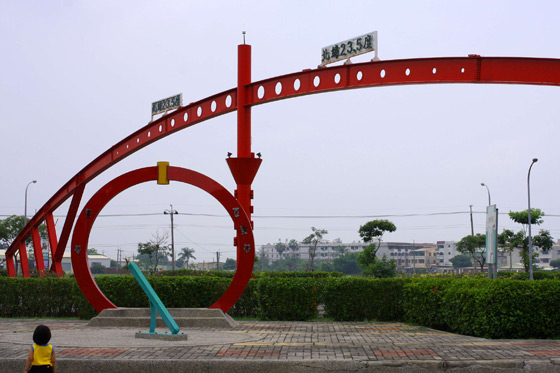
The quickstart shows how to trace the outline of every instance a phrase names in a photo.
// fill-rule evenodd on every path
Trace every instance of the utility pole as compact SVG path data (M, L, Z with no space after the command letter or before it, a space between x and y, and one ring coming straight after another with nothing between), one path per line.
M474 236L473 219L473 215L472 206L474 205L470 205L470 217L471 231L471 235Z
M171 242L172 262L172 270L175 270L175 264L174 243L174 228L173 215L178 214L178 213L175 209L174 211L172 204L170 204L170 210L166 210L165 209L164 214L169 214L171 219Z
M220 262L220 253L218 250L216 253L217 262L217 266L216 267L218 272L221 269L219 268Z

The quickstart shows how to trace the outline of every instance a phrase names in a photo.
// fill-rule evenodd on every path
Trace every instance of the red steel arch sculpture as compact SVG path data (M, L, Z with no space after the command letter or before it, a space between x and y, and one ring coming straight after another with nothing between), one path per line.
M107 308L117 308L101 291L93 279L88 265L87 250L90 232L97 217L106 204L123 191L135 185L161 178L159 167L149 167L131 171L116 178L101 188L88 202L84 207L78 218L73 232L71 257L77 283L85 296L93 307L99 312ZM254 260L254 239L249 219L241 207L237 199L222 186L208 177L192 170L170 166L164 168L165 179L187 183L202 189L218 200L226 210L234 222L234 228L238 231L237 254L237 270L230 285L226 291L210 308L218 308L226 312L234 305L241 295L251 277Z
M185 106L148 124L110 148L86 166L65 184L31 219L5 253L9 276L16 275L13 258L16 252L20 252L22 272L25 277L29 276L25 240L31 235L38 270L44 274L44 268L38 226L45 221L53 259L51 269L62 276L61 262L86 184L103 172L123 159L150 144L174 133L212 118L237 110L238 128L238 156L227 160L237 184L236 196L250 219L251 215L251 184L260 164L260 159L255 159L250 146L251 122L251 107L283 99L311 94L357 88L411 84L474 83L546 85L560 86L560 59L509 57L483 57L476 55L465 57L407 59L371 62L307 70L251 83L251 45L238 45L238 86ZM57 239L52 213L71 196L72 199L60 237Z

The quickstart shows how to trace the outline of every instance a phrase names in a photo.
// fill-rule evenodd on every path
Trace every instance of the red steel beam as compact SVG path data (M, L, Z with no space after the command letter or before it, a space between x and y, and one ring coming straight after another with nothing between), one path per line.
M311 94L357 88L412 84L473 83L548 85L555 86L560 85L560 59L509 57L481 57L476 55L467 57L430 58L379 61L314 69L276 77L248 84L248 106L258 105L278 100ZM6 259L11 258L18 249L20 243L31 234L31 229L38 226L45 218L46 214L54 211L74 193L78 187L86 184L104 171L128 156L148 145L176 132L212 118L237 110L237 89L233 88L185 106L146 125L110 148L86 166L63 186L31 219L6 252ZM57 256L62 254L64 250L56 250Z

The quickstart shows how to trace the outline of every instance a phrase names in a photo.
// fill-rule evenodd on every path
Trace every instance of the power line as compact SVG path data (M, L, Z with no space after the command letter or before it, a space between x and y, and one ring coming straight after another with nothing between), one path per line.
M454 211L450 212L417 213L399 214L387 214L365 215L252 215L253 218L266 219L361 219L376 218L415 217L438 216L470 214L470 211ZM124 217L160 216L160 213L121 213L119 214L102 214L98 215L99 218ZM209 217L228 218L230 215L222 214L194 213L179 213L178 215L205 217ZM560 217L560 214L546 214L545 217ZM472 214L486 214L486 211L473 211ZM54 215L54 217L61 218L66 218L66 215ZM0 217L8 217L13 215L0 214ZM508 215L508 212L500 212L499 215Z

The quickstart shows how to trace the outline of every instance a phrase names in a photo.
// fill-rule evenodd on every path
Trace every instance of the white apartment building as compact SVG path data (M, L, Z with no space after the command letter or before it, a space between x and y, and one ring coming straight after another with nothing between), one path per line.
M385 256L389 259L394 259L400 269L408 266L413 267L413 251L418 250L436 247L431 243L414 243L392 242L382 242L376 254L379 259ZM363 251L370 243L358 242L346 243L329 241L325 241L318 244L316 250L315 261L332 261L338 257L342 252L357 253ZM276 249L276 244L272 244L262 245L258 255L273 262L282 258L295 257L304 260L309 260L309 251L312 245L299 242L297 249L293 250L288 248L280 254ZM418 258L418 263L423 259ZM415 255L424 255L419 253Z
M382 242L376 256L381 259L384 255L389 259L394 259L400 270L418 268L451 268L452 264L450 260L461 253L457 250L455 241L437 241L437 244L429 243ZM370 244L369 243L359 242L346 243L325 240L317 245L315 261L331 261L339 257L344 247L344 252L359 253ZM294 257L304 260L309 260L309 250L311 245L300 242L295 250L288 248L280 254L275 248L276 244L270 244L262 245L257 255L273 262L282 258ZM551 269L549 262L555 259L560 259L560 239L547 253L538 250L539 256L535 263L544 269ZM510 254L498 251L498 266L500 270L508 270L510 266ZM522 268L519 250L514 250L511 256L512 269L517 270Z

